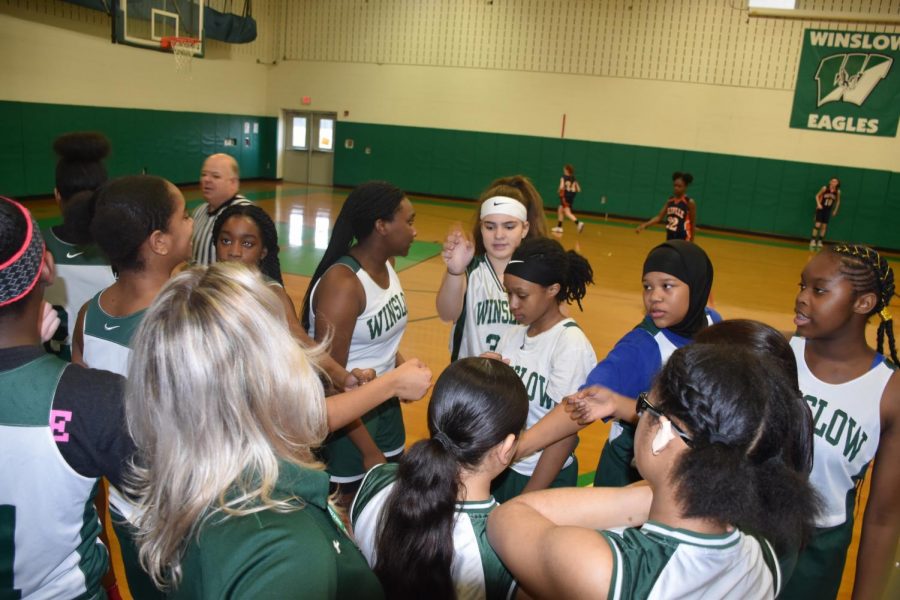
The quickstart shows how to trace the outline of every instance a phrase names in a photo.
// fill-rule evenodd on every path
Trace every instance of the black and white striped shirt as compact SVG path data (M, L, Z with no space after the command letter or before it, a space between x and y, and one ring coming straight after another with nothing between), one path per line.
M197 207L192 214L194 224L192 240L192 256L195 263L202 265L209 265L216 262L216 253L212 233L217 219L227 207L237 204L251 204L250 200L238 194L225 202L213 212L209 212L209 203L204 203Z

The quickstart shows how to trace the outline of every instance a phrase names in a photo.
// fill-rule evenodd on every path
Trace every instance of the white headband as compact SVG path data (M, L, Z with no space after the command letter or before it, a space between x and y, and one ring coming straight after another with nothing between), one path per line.
M525 222L527 221L527 209L522 203L515 199L503 196L494 196L484 201L481 206L481 211L480 218L483 219L488 216L497 214L510 216Z

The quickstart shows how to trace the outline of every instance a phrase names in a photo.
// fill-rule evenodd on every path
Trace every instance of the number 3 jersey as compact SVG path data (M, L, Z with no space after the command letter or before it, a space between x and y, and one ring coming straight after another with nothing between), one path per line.
M509 309L508 297L503 285L486 255L477 255L466 269L467 287L462 311L451 332L451 360L481 355L486 352L495 352L501 336L516 322Z

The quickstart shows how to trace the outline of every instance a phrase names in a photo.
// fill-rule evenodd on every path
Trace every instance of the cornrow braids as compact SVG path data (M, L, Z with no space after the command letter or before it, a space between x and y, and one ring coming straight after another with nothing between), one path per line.
M215 242L218 238L224 224L233 216L243 216L253 221L257 226L260 232L262 242L267 251L266 256L260 261L259 268L262 273L283 286L284 284L280 266L278 236L275 224L269 215L260 207L252 204L241 204L228 207L217 219L213 227L212 238Z
M890 357L895 365L900 365L893 328L893 320L889 308L890 303L895 293L895 278L894 273L887 260L872 248L862 245L838 244L830 247L831 251L839 257L841 262L840 272L851 284L857 293L876 293L877 302L870 315L878 313L880 320L877 331L877 351L883 354L885 337L887 337Z

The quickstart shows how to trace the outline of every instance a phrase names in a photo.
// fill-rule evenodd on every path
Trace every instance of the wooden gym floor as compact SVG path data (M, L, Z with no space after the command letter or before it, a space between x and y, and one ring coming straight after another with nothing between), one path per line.
M599 217L587 217L585 230L579 236L570 222L559 239L567 249L574 249L590 259L596 279L583 303L584 313L573 306L568 310L586 332L599 358L604 356L619 338L641 320L643 311L640 291L641 267L648 250L665 239L661 229L655 228L636 236L633 223ZM715 267L714 300L716 309L726 318L748 318L761 320L783 331L792 331L793 305L801 270L812 255L806 244L752 236L709 232L698 229L697 240L709 254ZM426 362L437 376L449 362L448 340L451 325L439 321L434 304L444 267L439 255L442 239L455 227L470 232L476 207L472 203L411 196L416 212L417 241L408 258L397 261L409 308L409 324L400 349L405 358L416 357ZM270 213L279 227L282 266L286 287L299 310L312 273L327 244L330 230L348 190L289 183L255 182L245 184L241 191ZM580 484L590 483L609 426L596 423L582 432L577 452L581 472ZM427 436L426 400L403 406L408 444ZM32 201L27 203L43 226L58 221L58 211L52 201ZM850 598L859 530L859 518L839 598ZM199 190L191 186L184 191L190 207L200 201ZM869 489L866 480L859 509L860 518ZM552 226L556 215L548 213L548 224ZM874 345L874 327L870 327L870 342Z

